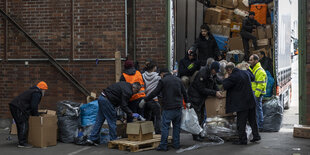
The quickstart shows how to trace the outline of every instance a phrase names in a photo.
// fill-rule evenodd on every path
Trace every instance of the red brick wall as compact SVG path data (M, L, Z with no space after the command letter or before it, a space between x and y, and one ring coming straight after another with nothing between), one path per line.
M117 50L121 51L123 57L125 57L125 43L124 0L115 0L111 1L99 0L74 0L74 23L73 21L74 30L73 35L71 32L72 23L71 0L43 0L29 1L17 0L11 1L7 0L8 12L24 29L31 36L45 49L55 58L74 58L78 59L87 58L114 58L114 52ZM0 61L0 118L5 118L10 117L8 107L8 103L16 96L41 80L45 80L50 87L40 105L43 108L55 109L57 101L66 100L70 100L78 102L84 102L86 97L76 88L47 61L29 61L29 65L26 66L24 61ZM165 0L136 0L136 6L137 60L143 64L145 58L151 57L162 65L166 64L166 23ZM60 61L59 63L83 85L90 91L94 91L98 93L104 88L115 82L115 72L114 61L100 61L98 65L93 61ZM4 21L1 15L0 20L0 59L4 59L5 51L9 59L46 58L19 32L10 23L8 30L8 52L4 48ZM3 9L5 0L0 0L0 8ZM74 39L73 50L72 51L72 35Z

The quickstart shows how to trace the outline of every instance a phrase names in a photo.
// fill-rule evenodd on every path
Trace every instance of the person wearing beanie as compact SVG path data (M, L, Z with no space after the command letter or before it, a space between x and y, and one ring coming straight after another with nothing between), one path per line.
M48 88L46 82L42 81L37 84L37 85L30 88L19 95L12 100L9 104L10 111L12 116L13 117L17 127L18 145L18 147L23 148L29 148L33 146L29 145L27 140L28 138L28 131L29 127L28 122L29 116L39 116L38 110L38 106L41 100L42 96L44 96L45 92Z
M262 26L261 24L254 19L255 15L255 12L251 12L253 11L249 12L249 16L244 19L242 25L241 31L240 34L242 38L244 50L245 56L245 60L248 61L249 59L249 40L252 40L254 47L255 51L256 50L258 49L257 44L257 38L253 35L252 34L253 29L256 29L257 26Z
M178 73L178 77L180 77L186 89L189 87L190 83L192 83L195 76L198 72L200 69L200 64L198 60L197 62L196 55L198 55L194 52L189 52L191 53L186 53L184 58L179 61Z
M125 69L120 78L120 81L124 81L132 84L136 82L140 83L141 87L141 88L138 93L134 94L130 99L128 105L131 110L135 113L137 113L142 116L144 116L144 109L140 108L139 107L139 102L146 96L145 93L145 85L141 72L135 69L133 61L129 60L126 60L124 64L124 67ZM131 118L128 118L127 121L130 122L132 121Z
M216 84L216 75L220 70L220 66L219 62L215 61L210 66L210 68L206 67L199 71L195 78L193 82L190 86L188 90L189 101L194 109L198 117L199 123L202 127L205 116L204 114L205 108L205 101L208 96L215 96L219 98L222 98L222 94L219 90ZM199 135L193 135L193 140L198 141L202 141L203 139L204 138Z
M182 113L182 109L183 99L187 104L187 94L183 84L179 78L171 74L167 68L161 68L159 75L161 76L161 80L159 80L157 87L143 100L139 104L140 107L144 107L148 102L161 93L162 95L162 109L161 140L160 144L156 150L159 151L166 151L168 150L167 146L167 142L169 133L170 124L172 121L173 127L173 146L176 150L180 148L180 130Z
M192 52L196 52L197 48L198 50L198 60L200 61L200 65L203 66L207 65L206 64L206 60L209 58L215 58L213 59L218 60L222 59L221 56L218 46L214 37L211 32L209 26L206 24L204 24L200 26L201 32L199 36L195 41L195 42L188 51L188 54Z

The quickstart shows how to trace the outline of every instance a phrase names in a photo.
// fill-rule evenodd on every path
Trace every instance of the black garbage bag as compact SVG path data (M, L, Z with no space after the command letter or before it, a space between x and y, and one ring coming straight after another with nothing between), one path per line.
M263 127L263 131L268 132L277 132L280 130L282 122L283 116L283 105L281 105L279 100L277 97L273 97L272 99L268 101L263 104L263 114L264 118Z
M78 103L69 101L62 101L58 103L57 102L57 107L58 127L58 133L59 139L61 142L68 143L72 143L74 142L74 138L78 136L78 133L80 125L80 105L82 104Z

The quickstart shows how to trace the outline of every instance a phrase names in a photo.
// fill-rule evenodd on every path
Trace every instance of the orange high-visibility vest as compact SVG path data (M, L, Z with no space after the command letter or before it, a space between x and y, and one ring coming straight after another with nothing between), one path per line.
M126 81L127 82L132 84L136 82L139 82L141 86L141 88L138 93L134 94L130 99L130 101L132 101L146 96L145 93L145 86L142 75L141 74L139 71L136 71L134 75L130 75L123 73L123 75Z

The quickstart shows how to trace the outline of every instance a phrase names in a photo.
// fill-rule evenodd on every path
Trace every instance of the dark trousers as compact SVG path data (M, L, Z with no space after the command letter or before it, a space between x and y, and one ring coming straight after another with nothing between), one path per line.
M160 134L161 132L161 115L160 106L158 102L153 100L147 103L145 108L144 111L144 115L146 120L149 121L153 121L154 127L155 128L155 132L156 134Z
M28 115L24 114L20 109L12 105L9 105L10 109L10 111L13 117L16 124L17 130L18 141L20 145L23 145L27 143L28 141L28 132L29 128L28 119L29 118Z
M200 104L192 104L192 106L194 109L197 115L199 123L200 126L203 127L203 123L205 118L205 106L204 102ZM197 137L199 135L196 135L192 134L193 138Z
M255 108L251 108L251 109L243 111L237 112L237 126L239 138L240 143L241 142L247 142L246 125L247 121L248 121L252 130L253 138L257 138L260 137L258 130L258 129L256 121L256 110Z
M144 110L140 108L139 109L139 105L140 101L144 98L141 98L128 102L128 106L131 110L133 113L137 113L142 116L144 117ZM132 117L128 118L127 116L127 122L132 122L133 120L133 118Z
M257 47L257 38L250 33L245 31L243 31L240 33L242 38L244 49L245 56L245 60L248 61L249 59L249 40L252 40L254 47L255 50L259 49Z

